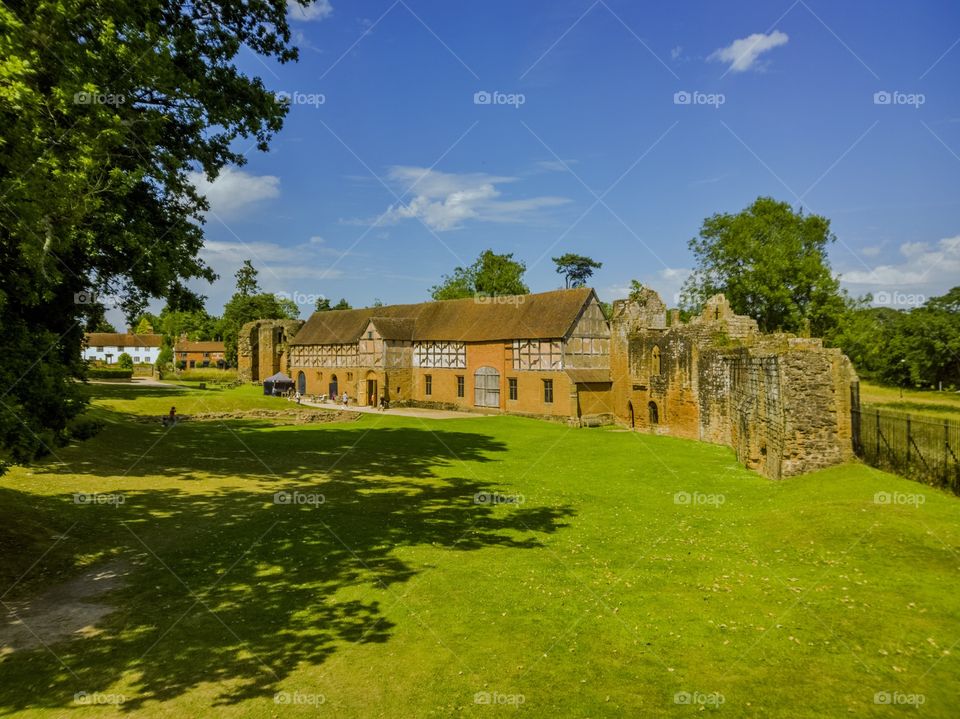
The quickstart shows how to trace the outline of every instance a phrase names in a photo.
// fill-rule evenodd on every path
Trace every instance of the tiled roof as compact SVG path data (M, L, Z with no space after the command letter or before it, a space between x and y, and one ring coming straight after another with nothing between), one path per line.
M520 338L537 339L561 338L567 335L594 291L589 288L577 288L536 294L487 298L483 297L347 310L337 310L314 313L292 340L291 345L348 344L357 342L371 320L385 338L395 339L480 342Z
M86 333L86 342L88 347L110 346L113 347L160 347L162 342L162 335L158 334L146 334L112 333Z
M223 342L213 341L180 341L175 344L174 348L174 352L225 352L225 346Z

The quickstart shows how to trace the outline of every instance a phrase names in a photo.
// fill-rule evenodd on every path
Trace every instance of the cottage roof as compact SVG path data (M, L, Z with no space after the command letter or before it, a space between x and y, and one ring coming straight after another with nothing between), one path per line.
M225 346L223 342L215 341L178 341L174 347L174 352L225 352Z
M160 347L162 342L162 335L156 334L106 333L86 333L86 342L88 347L110 346L121 347Z

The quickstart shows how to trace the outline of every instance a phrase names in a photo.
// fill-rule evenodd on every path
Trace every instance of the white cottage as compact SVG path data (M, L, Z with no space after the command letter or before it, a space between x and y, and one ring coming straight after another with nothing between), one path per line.
M104 333L87 333L86 338L86 344L82 355L85 360L110 364L115 364L121 354L125 352L131 356L135 364L155 364L158 358L162 341L162 334Z

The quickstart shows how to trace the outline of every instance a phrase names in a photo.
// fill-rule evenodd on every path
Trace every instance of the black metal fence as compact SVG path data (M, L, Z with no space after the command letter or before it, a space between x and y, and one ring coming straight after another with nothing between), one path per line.
M938 419L867 407L854 408L852 414L852 430L854 451L863 461L872 466L932 485L947 488L960 495L960 423L954 420Z

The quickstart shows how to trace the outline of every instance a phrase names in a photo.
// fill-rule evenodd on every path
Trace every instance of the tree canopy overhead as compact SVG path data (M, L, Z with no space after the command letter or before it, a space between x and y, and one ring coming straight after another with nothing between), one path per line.
M685 310L698 314L707 299L714 294L724 293L735 312L755 318L763 331L811 332L819 336L829 333L837 324L846 307L846 299L830 267L826 253L827 248L835 239L828 220L821 216L794 212L788 204L768 197L762 197L738 214L718 213L704 220L698 237L690 239L689 246L696 260L696 266L684 286L682 300Z
M209 208L190 180L196 170L213 179L225 165L245 163L237 138L250 138L263 151L288 110L258 78L243 74L235 63L241 48L282 63L296 59L298 51L290 45L286 2L149 0L127 1L35 0L0 3L0 251L4 267L0 281L0 383L10 388L0 412L0 454L14 461L25 461L62 440L67 421L84 407L73 378L84 375L80 352L85 324L103 326L101 295L114 295L130 321L151 297L166 297L177 308L196 309L196 300L184 285L191 278L214 280L214 273L197 256L203 240L202 212ZM41 354L44 359L25 370L20 359Z
M529 289L522 279L527 267L522 261L513 260L513 254L497 254L489 249L481 253L475 262L467 267L456 267L451 275L445 275L441 283L431 288L430 293L434 300L455 299L478 296L496 296L528 294Z

